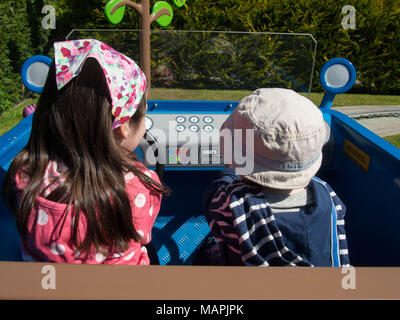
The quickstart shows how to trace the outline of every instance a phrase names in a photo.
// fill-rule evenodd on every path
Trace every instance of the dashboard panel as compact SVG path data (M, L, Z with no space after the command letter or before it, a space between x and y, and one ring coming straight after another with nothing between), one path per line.
M157 143L143 139L136 151L146 166L152 167L158 162L173 170L190 169L220 169L224 167L224 160L220 150L220 129L238 102L222 101L159 101L148 101L149 109L145 117L146 132ZM323 148L323 160L322 167L329 167L332 161L334 142L332 134L329 141Z

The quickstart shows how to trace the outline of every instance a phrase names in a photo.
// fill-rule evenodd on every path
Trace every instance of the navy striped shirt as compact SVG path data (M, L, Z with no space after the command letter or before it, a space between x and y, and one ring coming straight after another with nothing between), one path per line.
M285 210L273 211L267 200L262 187L245 182L230 169L226 169L221 172L221 177L212 183L205 196L204 207L205 216L212 232L225 252L225 263L229 265L274 266L349 266L349 259L344 224L345 206L328 184L317 178L313 178L308 187L312 194L313 202L295 210Z

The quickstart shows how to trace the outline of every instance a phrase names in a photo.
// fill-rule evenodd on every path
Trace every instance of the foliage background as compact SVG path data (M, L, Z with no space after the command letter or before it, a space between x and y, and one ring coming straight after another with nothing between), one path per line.
M172 0L168 0L174 9L174 17L171 24L167 29L186 30L222 30L264 32L291 32L312 34L318 42L313 81L313 91L321 91L318 79L318 72L326 61L334 57L342 57L348 59L355 65L357 72L357 81L351 92L356 93L387 94L400 94L400 88L400 0L249 0L245 1L235 0L187 0L185 6L181 8L174 7ZM131 9L126 10L123 21L116 26L109 24L103 12L107 0L2 0L0 4L0 113L10 108L17 102L29 95L23 88L19 73L25 60L36 53L52 56L52 45L54 41L63 40L72 28L99 28L138 29L138 14ZM40 11L45 4L52 4L56 9L56 30L46 30L41 27L41 21L44 16ZM341 9L345 5L353 5L356 9L356 29L343 29L341 23L344 16ZM160 29L157 24L152 24L153 29Z

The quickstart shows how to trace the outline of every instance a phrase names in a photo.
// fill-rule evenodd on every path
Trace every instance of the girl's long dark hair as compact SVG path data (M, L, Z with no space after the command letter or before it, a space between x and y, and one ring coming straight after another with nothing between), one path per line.
M134 154L122 150L115 140L112 128L111 100L103 72L96 59L90 58L85 62L79 75L73 79L59 91L56 86L54 61L50 68L48 78L34 114L30 138L27 145L14 159L6 175L2 191L4 201L16 217L17 226L22 238L26 240L29 216L34 205L35 197L39 196L46 168L51 160L61 159L68 169L64 172L65 182L45 198L49 200L74 206L73 214L75 219L72 232L72 240L75 247L82 252L88 252L92 247L103 250L126 250L128 241L139 241L141 237L134 228L130 202L125 187L124 172L133 172L152 192L160 194L169 194L168 188L142 173L134 164ZM21 198L17 202L15 176L23 174L29 178L29 183L23 191ZM146 110L146 102L144 97L138 109L128 124L136 128L142 120ZM88 223L85 239L77 239L80 214L84 215ZM66 209L64 221L69 211Z

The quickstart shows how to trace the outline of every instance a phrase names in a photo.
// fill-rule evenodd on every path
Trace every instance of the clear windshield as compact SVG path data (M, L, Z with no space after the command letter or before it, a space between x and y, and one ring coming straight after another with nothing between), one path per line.
M151 99L204 100L227 100L227 96L234 100L238 100L249 92L261 87L279 87L290 88L298 92L310 93L311 88L316 48L316 41L310 34L259 33L231 32L191 31L158 30L151 31ZM140 61L139 30L85 30L74 30L67 36L67 40L92 38L100 40L137 61ZM191 90L196 90L196 94L190 94Z

